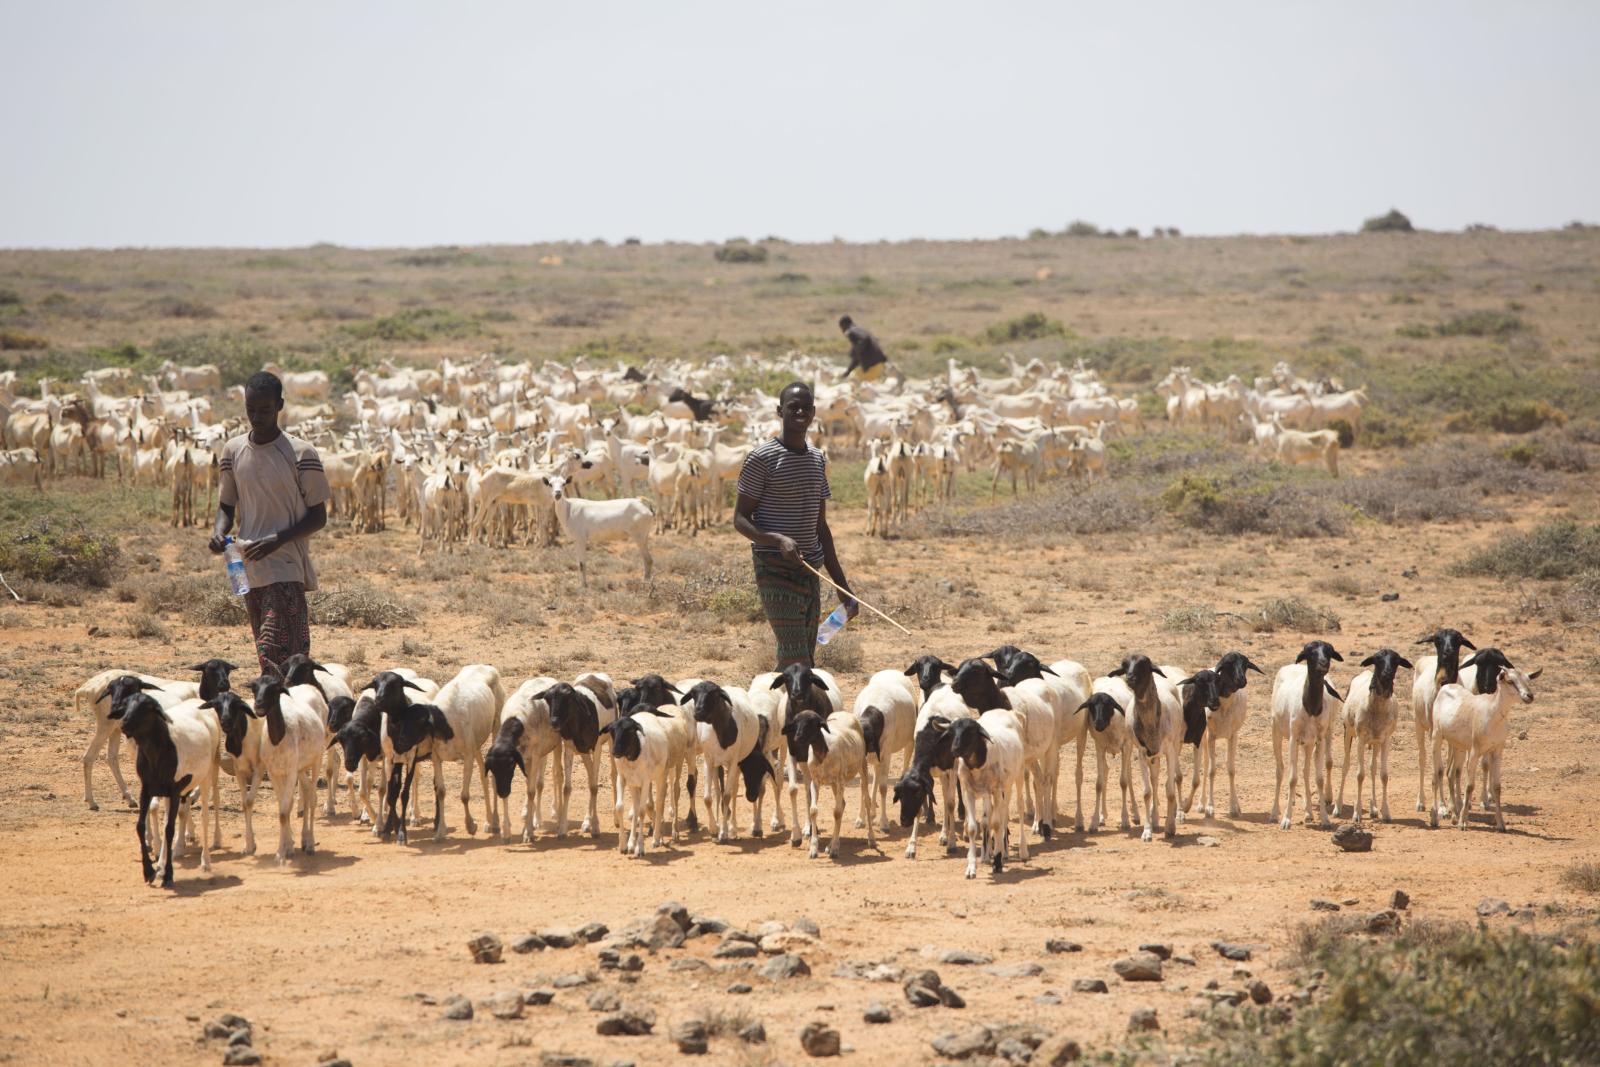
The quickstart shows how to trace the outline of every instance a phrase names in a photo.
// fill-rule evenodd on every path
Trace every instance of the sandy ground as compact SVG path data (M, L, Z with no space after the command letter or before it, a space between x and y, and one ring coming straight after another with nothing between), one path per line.
M1593 904L1558 886L1558 872L1600 844L1592 802L1600 704L1582 679L1596 664L1589 638L1518 617L1498 582L1444 578L1444 564L1506 529L1499 523L1411 528L1365 526L1349 539L1286 543L1171 533L996 546L963 540L906 541L868 547L855 514L837 518L846 564L855 563L863 593L923 588L943 578L975 591L906 638L884 624L856 624L864 643L861 672L842 679L848 700L869 672L932 650L953 661L1011 639L1052 659L1071 655L1099 675L1133 647L1193 669L1238 646L1270 672L1255 683L1238 761L1241 819L1192 817L1169 843L1113 829L1035 842L1030 860L969 882L929 836L918 859L907 861L898 827L873 850L849 823L842 858L811 860L780 836L716 845L699 832L640 861L621 858L605 803L598 838L540 836L531 847L466 835L451 777L445 842L418 833L406 848L378 841L345 812L317 826L318 854L277 867L271 815L257 822L262 854L244 858L236 787L224 781L223 845L208 879L193 853L179 863L174 892L145 887L138 876L133 824L102 763L94 770L100 812L82 803L79 759L90 730L69 708L79 680L115 663L167 671L206 652L247 658L244 634L175 625L171 645L135 641L107 621L136 611L103 595L82 608L10 607L1 617L4 805L0 807L0 988L9 1024L0 1029L0 1059L15 1063L220 1062L221 1047L196 1042L203 1022L226 1010L250 1017L267 1063L310 1064L332 1049L360 1064L537 1062L541 1050L657 1064L677 1055L667 1036L671 1023L696 1015L742 1012L765 1023L769 1045L746 1050L733 1036L713 1039L715 1062L800 1061L799 1029L817 1019L838 1027L853 1062L928 1062L932 1037L982 1021L1027 1022L1101 1047L1120 1038L1133 1008L1155 1007L1170 1039L1191 1027L1183 1008L1210 978L1235 989L1243 980L1209 945L1219 938L1258 946L1248 968L1280 994L1291 989L1287 945L1314 897L1353 901L1357 913L1383 908L1397 887L1411 895L1410 918L1470 920L1484 896L1540 906L1536 927ZM1453 625L1526 667L1544 666L1535 705L1516 708L1504 771L1509 833L1498 834L1477 814L1471 831L1428 830L1416 810L1417 765L1408 712L1396 734L1389 787L1394 822L1379 827L1371 854L1341 854L1322 830L1268 825L1274 774L1266 709L1271 675L1310 636L1329 636L1347 659L1332 677L1342 690L1360 656L1388 644L1402 649L1437 625ZM508 690L554 655L568 677L581 662L626 678L646 670L744 683L766 637L753 623L684 639L670 614L625 622L607 610L580 623L485 632L441 614L395 634L508 668ZM514 956L495 966L473 964L464 943L482 929L503 936L597 920L617 929L669 899L742 927L809 917L821 926L821 946L806 952L812 977L774 983L711 959L714 936L649 956L635 985L597 968L595 946ZM1208 601L1223 610L1290 593L1335 607L1344 619L1338 634L1164 633L1158 621L1173 601ZM1000 965L1040 963L1037 977L999 977L982 967L934 965L968 1007L911 1010L897 985L831 977L848 960L926 967L926 948L982 950ZM564 990L517 1021L444 1022L437 1000L548 986L558 975L594 972L598 985ZM657 1013L654 1036L599 1037L585 999L600 986ZM1109 964L1153 939L1196 961L1168 964L1162 983L1124 984ZM372 645L372 669L392 660L372 637L318 630L315 649L333 660L358 641ZM742 550L729 533L713 533L700 544L742 566ZM1320 575L1353 575L1363 594L1318 593ZM861 1011L875 999L895 1010L891 1025L865 1025ZM1109 995L1071 993L1074 978L1106 978ZM1068 828L1074 803L1069 749L1060 798ZM1046 938L1080 941L1081 953L1047 955ZM413 535L391 530L382 544L414 553ZM619 553L602 565L631 575L634 559ZM711 969L669 971L683 958L707 960ZM741 980L755 987L743 997L725 991ZM1092 801L1092 752L1084 801Z

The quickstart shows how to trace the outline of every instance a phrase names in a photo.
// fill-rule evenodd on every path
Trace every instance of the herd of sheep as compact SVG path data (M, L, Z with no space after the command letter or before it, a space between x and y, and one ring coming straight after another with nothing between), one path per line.
M634 857L698 830L697 781L702 784L707 830L718 844L738 837L740 796L751 805L751 834L786 829L779 789L788 797L790 842L833 857L840 847L847 789L859 789L858 817L869 849L898 825L906 832L905 856L915 858L919 823L933 821L935 794L941 801L940 844L966 843L968 878L985 862L999 873L1011 851L1027 862L1030 831L1047 841L1055 833L1061 753L1070 742L1076 751L1074 830L1083 831L1083 758L1092 743L1098 767L1087 832L1097 832L1107 816L1108 771L1118 763L1122 829L1136 822L1149 842L1159 822L1158 784L1165 784L1165 837L1173 838L1206 778L1201 811L1213 817L1218 742L1228 743L1229 816L1241 815L1233 774L1249 674L1262 670L1242 653L1230 651L1213 667L1192 672L1135 653L1098 678L1070 658L1047 664L1031 652L1005 645L954 665L930 654L872 675L850 701L829 671L796 665L737 684L645 674L619 689L605 673L530 678L510 692L493 665L469 665L442 685L404 666L383 670L358 686L347 668L299 655L236 692L230 664L214 658L195 665L196 683L109 669L84 682L75 697L95 715L96 733L83 758L85 801L94 809L92 770L101 748L125 800L134 803L120 771L120 738L136 746L141 859L146 880L171 885L175 825L181 820L180 848L197 839L203 872L221 841L219 790L224 772L241 786L245 854L255 852L253 811L261 784L271 781L278 808L280 864L292 851L291 817L299 800L302 850L312 853L319 776L327 781L323 812L332 817L341 787L357 820L402 843L419 816L409 799L418 765L432 765L434 837L447 835L444 762L461 764L462 828L476 834L471 792L480 783L488 834L513 835L510 795L518 771L527 786L520 839L531 843L544 824L546 775L550 777L555 835L567 833L575 760L583 762L589 796L580 832L598 835L601 770L609 769L619 850ZM1331 811L1340 812L1353 749L1357 778L1353 816L1388 819L1388 753L1399 715L1396 674L1409 668L1419 771L1417 809L1466 827L1480 769L1484 802L1503 831L1501 761L1512 704L1533 701L1532 679L1496 648L1477 649L1457 630L1442 629L1418 642L1434 650L1412 663L1388 647L1366 656L1342 697L1331 675L1343 657L1327 641L1313 640L1273 678L1270 707L1276 778L1271 819L1289 830L1304 773L1305 819L1328 827L1335 738L1344 737L1344 768ZM160 801L166 824L153 865L146 834ZM818 806L822 787L832 789L832 827L825 850ZM1193 747L1193 776L1184 797L1180 762L1184 747ZM188 825L195 804L201 812L197 834ZM1432 752L1432 801L1424 792Z
M1137 399L1115 396L1090 368L1007 358L1008 375L990 378L950 360L945 374L921 380L893 374L878 382L836 381L836 369L818 357L795 353L775 362L719 355L702 362L654 361L645 368L598 369L585 362L508 363L490 356L427 367L381 365L353 373L353 389L335 400L327 373L270 367L285 384L284 426L317 446L332 490L329 514L359 532L380 531L391 518L418 531L422 544L548 542L565 533L583 564L590 543L631 539L649 571L648 537L665 529L700 530L725 512L728 489L753 444L775 433L776 398L757 387L733 389L727 384L752 368L815 383L817 442L826 449L864 453L868 534L889 536L920 503L953 497L958 472L990 470L990 496L1003 480L1031 489L1054 474L1091 481L1107 471L1106 440L1144 428ZM142 378L124 366L95 369L70 385L41 378L38 398L19 396L15 372L0 373L0 484L42 484L45 477L81 473L170 489L173 526L209 523L221 446L242 428L242 402L223 391L217 367L168 364ZM1157 386L1173 425L1254 438L1263 452L1283 462L1319 464L1337 475L1339 440L1330 423L1358 427L1364 393L1299 378L1282 364L1247 388L1238 377L1207 385L1179 366ZM597 498L634 502L596 507Z

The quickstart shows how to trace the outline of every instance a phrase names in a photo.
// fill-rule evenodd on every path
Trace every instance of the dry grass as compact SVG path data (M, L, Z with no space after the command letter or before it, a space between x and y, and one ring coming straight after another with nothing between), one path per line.
M1171 609L1162 616L1161 625L1163 630L1182 633L1193 632L1206 632L1216 628L1218 617L1217 612L1208 605L1196 604L1186 604Z
M1600 894L1600 863L1592 862L1577 862L1562 870L1559 877L1560 884L1564 887L1578 892L1590 894Z
M1340 631L1340 617L1329 609L1315 607L1299 597L1269 599L1262 604L1250 618L1252 630L1259 633L1287 631L1308 635L1316 635Z

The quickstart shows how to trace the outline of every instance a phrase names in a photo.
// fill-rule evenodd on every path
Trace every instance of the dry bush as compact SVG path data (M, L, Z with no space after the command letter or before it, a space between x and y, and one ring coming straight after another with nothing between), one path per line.
M130 637L140 640L155 640L165 643L170 643L172 639L170 632L164 624L158 619L146 614L136 614L130 621L128 627L128 633Z
M686 575L682 584L670 594L680 608L686 611L703 611L725 622L756 621L765 618L761 602L755 588L753 577L747 568L714 565Z
M1559 881L1565 887L1574 891L1592 894L1600 894L1600 863L1590 862L1578 862L1570 865L1561 871Z
M75 520L40 517L27 522L0 527L0 571L13 581L19 579L53 583L65 583L102 588L108 586L119 565L120 552L115 539Z
M1152 522L1157 512L1152 494L1140 486L1121 479L1102 481L1080 493L1058 483L1031 498L1005 505L967 509L945 505L931 507L913 517L909 525L910 532L940 536L966 536L989 537L1052 533L1087 534L1125 532Z
M351 581L335 587L310 593L307 597L311 621L316 625L379 629L411 624L416 621L416 612L408 603L394 594L361 581Z
M1518 532L1505 535L1490 546L1472 555L1452 568L1452 573L1459 575L1483 575L1504 578L1559 579L1600 572L1600 525L1581 526L1570 519L1558 519L1541 525L1525 533Z
M1260 606L1250 620L1252 629L1257 632L1291 631L1303 634L1316 634L1340 631L1340 617L1331 610L1316 607L1298 597L1268 599Z
M835 635L828 644L819 646L815 649L815 661L817 666L840 675L856 674L862 670L864 656L860 634L845 630Z
M1217 624L1217 613L1210 605L1194 604L1186 604L1171 609L1162 616L1161 625L1162 629L1171 632L1202 632L1212 630Z

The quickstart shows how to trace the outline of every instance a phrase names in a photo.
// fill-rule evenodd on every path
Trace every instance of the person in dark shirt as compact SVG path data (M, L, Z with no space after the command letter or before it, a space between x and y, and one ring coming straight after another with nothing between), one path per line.
M878 381L884 376L888 361L876 337L864 327L855 324L848 314L839 319L839 326L851 343L850 363L841 376L841 380L848 377L852 371L860 370L859 381Z

